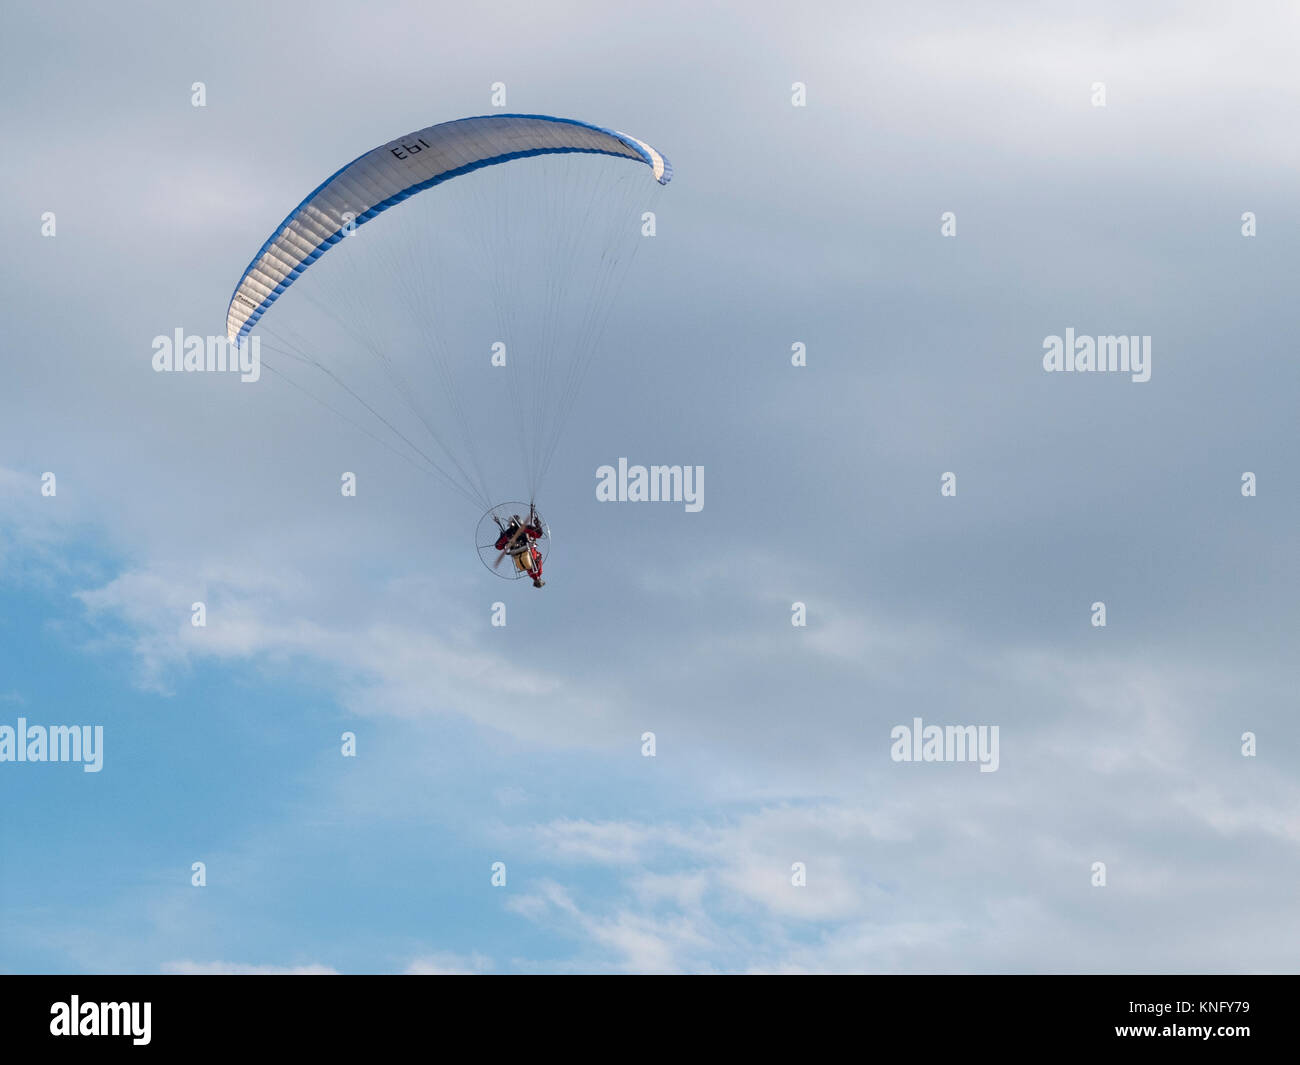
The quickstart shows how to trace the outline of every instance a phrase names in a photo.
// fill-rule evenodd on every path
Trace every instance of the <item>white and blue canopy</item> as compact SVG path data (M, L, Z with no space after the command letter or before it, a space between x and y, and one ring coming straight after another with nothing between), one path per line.
M623 157L646 164L657 181L667 185L673 172L664 157L644 142L622 133L572 120L545 116L508 114L466 118L427 127L373 149L342 168L306 197L280 224L243 273L228 307L227 332L231 341L245 336L276 299L318 258L349 231L418 192L474 170L525 157L566 153L589 153Z

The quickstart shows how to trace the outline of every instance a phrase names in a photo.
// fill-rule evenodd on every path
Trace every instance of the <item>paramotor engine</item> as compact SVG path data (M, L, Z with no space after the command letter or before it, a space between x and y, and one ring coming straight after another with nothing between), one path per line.
M509 549L501 550L497 545L502 534L515 519L528 520L530 513L543 531L543 536L528 541L528 545L538 552L544 563L549 554L551 540L550 527L530 504L515 501L501 503L488 510L480 519L476 531L476 547L485 567L496 576L510 580L514 580L531 576L526 567L517 564Z

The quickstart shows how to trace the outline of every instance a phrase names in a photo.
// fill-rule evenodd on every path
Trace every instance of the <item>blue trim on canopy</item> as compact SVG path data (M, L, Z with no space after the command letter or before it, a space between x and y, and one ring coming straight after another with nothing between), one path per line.
M606 150L567 147L530 149L487 158L440 174L406 188L373 206L354 219L354 225L358 227L406 198L458 176L515 159L552 154L601 154L619 158L628 158L620 153ZM365 152L343 166L314 189L290 212L262 246L241 275L228 305L227 318L244 281L257 265L262 257L289 228L290 224L306 205L343 173L371 154L385 147L391 141ZM344 226L317 245L255 309L241 327L236 339L245 337L274 302L313 263L344 236ZM653 168L653 159L641 145L617 131L576 120L543 115L503 114L470 117L439 124L425 129L484 119L531 119L573 125L609 135L635 152L640 159ZM667 159L661 155L664 171L658 183L667 185L674 172Z

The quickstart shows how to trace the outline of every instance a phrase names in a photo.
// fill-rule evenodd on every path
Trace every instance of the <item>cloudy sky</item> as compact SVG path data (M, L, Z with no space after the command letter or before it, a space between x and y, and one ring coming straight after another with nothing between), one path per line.
M1294 972L1300 946L1297 621L1296 266L1300 14L1289 4L815 4L307 4L9 4L0 54L4 389L0 389L0 725L102 725L104 768L0 761L0 969L13 972ZM347 160L406 131L491 110L498 81L512 111L567 116L631 132L669 155L677 176L654 201L658 233L641 248L543 488L556 543L543 592L486 574L472 550L474 507L285 383L153 372L151 340L174 330L221 335L230 292L257 247L295 203ZM597 502L595 469L618 459L705 467L705 505ZM1065 333L1151 337L1152 376L1044 373L1043 343ZM998 766L891 759L891 729L913 723L997 727ZM342 472L358 474L357 497L340 496Z

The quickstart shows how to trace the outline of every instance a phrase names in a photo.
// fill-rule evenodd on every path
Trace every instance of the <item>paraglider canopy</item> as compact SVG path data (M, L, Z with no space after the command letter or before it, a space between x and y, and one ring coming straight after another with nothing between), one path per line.
M533 156L580 153L620 156L646 163L660 185L671 181L671 165L649 145L625 134L578 121L547 116L507 114L468 118L427 127L372 149L332 175L287 216L247 267L232 297L227 316L228 339L234 340L247 334L262 315L317 258L356 228L416 193L475 170Z

